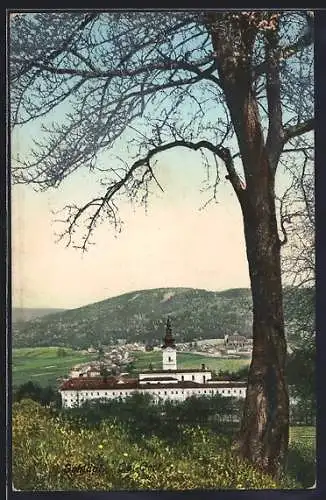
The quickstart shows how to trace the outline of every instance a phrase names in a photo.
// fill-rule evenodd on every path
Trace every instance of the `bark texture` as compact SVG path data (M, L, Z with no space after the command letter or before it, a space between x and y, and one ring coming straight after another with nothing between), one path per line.
M217 16L210 20L213 46L216 54L219 75L239 145L246 183L245 189L241 189L231 180L242 209L247 256L249 267L253 304L253 352L248 381L247 393L240 432L235 447L243 458L247 458L262 470L276 477L280 474L288 450L289 407L287 386L285 377L286 345L284 330L280 254L280 243L277 226L274 187L275 173L283 141L280 113L277 103L279 82L275 70L276 63L270 46L269 57L271 65L269 80L270 104L274 109L274 113L271 117L268 136L265 142L260 121L257 101L252 90L251 57L255 30L236 21L227 25L228 34L224 32L226 23Z
M278 237L274 207L272 200L261 201L254 196L248 202L243 212L245 231L245 236L253 302L253 352L248 381L247 394L242 422L237 447L242 456L249 459L259 467L274 476L278 476L286 459L288 445L289 411L288 393L285 377L286 345L284 331L280 261L280 246ZM257 205L256 212L253 208Z

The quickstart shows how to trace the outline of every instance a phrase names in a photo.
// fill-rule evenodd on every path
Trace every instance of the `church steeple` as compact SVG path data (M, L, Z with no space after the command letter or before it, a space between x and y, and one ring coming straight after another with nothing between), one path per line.
M172 331L170 318L168 318L166 325L166 331L164 339L164 343L162 346L162 358L163 370L174 371L172 370L177 370L176 348L175 341L172 335Z
M164 339L164 343L162 347L163 349L167 347L170 347L175 348L175 340L172 335L171 321L169 317L168 317L166 325L166 333Z

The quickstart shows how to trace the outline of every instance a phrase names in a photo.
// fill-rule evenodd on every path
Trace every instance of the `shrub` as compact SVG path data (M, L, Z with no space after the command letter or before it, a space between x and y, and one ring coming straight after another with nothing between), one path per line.
M315 482L316 476L316 448L314 436L315 433L314 428L304 427L291 428L290 439L290 443L288 457L288 461L286 471L287 475L298 483L300 487L307 488L312 487Z
M231 453L229 438L215 434L199 425L178 427L181 446L174 446L157 436L146 436L141 443L130 439L130 435L124 426L116 422L104 421L94 428L85 427L83 420L76 416L72 421L64 420L61 415L41 406L29 399L13 405L13 480L15 488L29 490L71 490L98 489L102 490L143 489L174 489L267 488L276 488L277 484L269 477L257 471L248 463L242 461Z

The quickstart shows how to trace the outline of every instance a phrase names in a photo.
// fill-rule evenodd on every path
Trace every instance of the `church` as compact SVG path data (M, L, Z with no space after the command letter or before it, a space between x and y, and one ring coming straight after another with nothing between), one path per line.
M63 382L59 390L61 395L63 408L68 408L79 406L90 400L105 400L117 398L123 399L135 393L151 394L155 401L168 400L182 401L191 396L211 396L217 394L231 397L244 398L246 394L246 382L214 379L210 370L203 365L198 369L177 369L177 353L175 341L172 334L171 323L169 317L166 326L166 331L162 348L162 370L147 370L139 373L137 378L116 377L112 376L104 377L73 377Z

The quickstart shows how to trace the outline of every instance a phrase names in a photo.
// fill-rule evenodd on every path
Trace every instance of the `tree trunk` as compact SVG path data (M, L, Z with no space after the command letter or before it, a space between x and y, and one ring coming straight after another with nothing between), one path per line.
M288 441L289 417L288 393L285 377L286 345L284 331L280 258L280 248L273 196L259 192L260 196L251 195L243 206L244 227L253 303L253 353L249 374L246 399L239 437L236 443L236 447L242 456L249 459L262 470L278 477L287 455Z
M289 408L287 386L285 378L286 346L284 327L280 256L280 246L275 209L275 195L274 186L276 169L283 142L282 136L283 132L278 108L273 109L274 115L270 117L267 147L261 125L258 104L252 85L251 59L255 33L241 18L232 19L225 25L225 19L215 12L208 17L213 46L216 56L220 81L237 138L246 182L245 188L239 187L236 170L226 161L228 176L235 190L242 209L246 247L253 303L253 347L252 360L249 372L246 398L240 431L235 446L241 456L248 459L263 471L278 477L287 454L289 425ZM273 85L278 81L273 78Z

